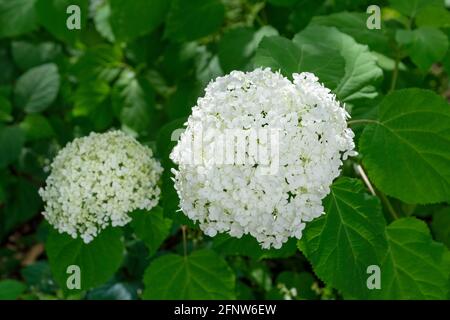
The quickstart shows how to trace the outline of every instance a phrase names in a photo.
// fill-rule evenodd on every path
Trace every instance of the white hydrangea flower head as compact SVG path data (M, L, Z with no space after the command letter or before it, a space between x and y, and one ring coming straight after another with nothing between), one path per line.
M209 83L204 97L199 98L186 124L188 128L182 133L170 157L178 166L177 170L173 169L175 187L180 198L180 207L186 216L198 223L205 234L213 237L218 233L225 233L238 238L245 234L250 234L265 248L280 248L290 237L301 238L305 223L323 214L322 200L330 191L330 187L334 179L339 176L342 163L347 157L355 155L353 138L354 134L347 126L348 114L329 89L325 88L314 74L309 73L293 74L293 81L267 68L246 72L234 71ZM213 150L218 135L204 134L203 147L201 154L202 161L194 163L185 160L195 153L192 141L199 126L204 132L210 129L220 133L232 129L248 130L262 128L279 130L278 151L278 169L276 174L258 174L258 167L255 163L243 164L220 164L213 160L217 152ZM258 139L258 144L267 143Z
M163 169L157 160L153 159L151 149L142 145L132 137L120 131L110 131L102 134L92 133L88 136L76 139L66 145L57 155L50 166L51 172L46 181L46 187L38 190L45 204L44 217L61 233L66 232L74 238L81 237L85 243L88 243L105 228L109 226L123 226L131 220L127 213L137 209L150 209L158 204L160 193L158 182Z

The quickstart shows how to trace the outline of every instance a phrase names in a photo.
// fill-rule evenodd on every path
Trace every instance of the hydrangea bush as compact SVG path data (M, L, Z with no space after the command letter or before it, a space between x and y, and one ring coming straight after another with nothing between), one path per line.
M284 0L13 0L0 0L0 299L450 299L450 137L449 76L450 72L449 9L444 0L320 1ZM80 20L76 15L68 6L79 6ZM381 17L373 6L380 6Z

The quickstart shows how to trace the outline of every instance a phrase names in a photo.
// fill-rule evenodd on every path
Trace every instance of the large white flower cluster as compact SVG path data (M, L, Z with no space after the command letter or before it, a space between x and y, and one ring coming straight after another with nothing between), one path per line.
M310 73L293 74L294 82L268 69L258 69L247 73L235 71L210 83L205 90L205 96L199 99L188 120L186 130L181 136L170 157L178 166L178 170L173 170L176 189L181 200L180 205L183 212L191 219L199 223L201 229L210 237L223 232L239 239L243 234L249 234L256 238L263 248L279 248L291 237L301 238L305 223L323 214L322 199L329 193L332 182L339 174L343 159L355 155L353 138L354 134L347 126L346 120L349 115L331 92L318 82L318 78ZM250 130L259 128L274 129L279 131L277 170L275 174L261 174L255 161L245 164L219 164L212 159L218 154L211 150L217 141L217 133L226 133L230 129ZM203 134L204 145L201 154L202 161L193 163L185 160L196 152L192 136L201 127L204 133L212 128L216 134ZM269 142L257 140L258 145Z
M158 203L160 190L157 184L163 169L153 157L151 149L142 145L132 137L120 131L111 131L103 134L92 133L86 137L78 138L66 145L58 154L51 165L51 172L46 181L46 187L38 191L45 203L45 211L43 215L60 233L65 232L75 238L79 235L85 243L89 243L100 231L110 225L115 226L123 226L131 220L127 213L137 209L151 209Z

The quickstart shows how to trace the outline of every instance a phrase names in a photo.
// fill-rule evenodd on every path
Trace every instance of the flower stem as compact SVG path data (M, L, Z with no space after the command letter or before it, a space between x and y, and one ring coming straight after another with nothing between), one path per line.
M183 240L183 245L184 255L186 258L187 254L187 243L186 234L187 230L185 229L187 229L186 225L182 225L181 227Z
M354 165L355 171L359 174L366 185L373 196L376 196L376 193L362 166L360 164L356 164Z
M378 195L388 211L394 220L398 219L399 217L389 200L385 194L378 190L376 192L363 168L360 164L355 164L354 167L356 172L359 174L371 193L372 195L376 196Z
M399 67L399 56L397 52L395 59L394 69L393 72L391 80L391 84L390 87L389 92L391 92L395 89L398 77Z
M378 194L382 201L386 207L388 211L394 220L400 219L386 195L380 191L378 191Z

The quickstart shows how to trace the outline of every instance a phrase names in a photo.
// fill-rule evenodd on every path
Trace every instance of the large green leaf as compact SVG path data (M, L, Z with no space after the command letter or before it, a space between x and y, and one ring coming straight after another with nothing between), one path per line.
M17 36L34 30L37 26L37 15L35 9L35 4L36 0L0 0L0 38Z
M55 37L70 44L74 44L78 39L85 28L88 16L88 10L89 0L37 0L36 8L39 18L39 22ZM67 8L72 5L75 5L79 7L80 11L80 29L69 29L67 25L67 21L71 14L67 13Z
M27 286L23 283L15 280L10 279L6 279L8 280L4 280L0 281L0 300L14 300L18 298L25 290Z
M408 16L414 17L424 9L431 6L443 6L443 0L389 0L392 7L397 10L401 13Z
M9 127L0 127L0 168L4 168L16 160L19 156L22 148L25 141L25 135L23 131L17 126L11 126Z
M442 61L448 49L448 41L447 37L443 32L436 28L428 27L422 27L414 30L398 30L396 34L396 39L405 49L410 56L413 62L424 71L428 70L433 63Z
M205 36L216 31L222 23L225 11L224 6L219 0L192 0L188 1L182 0L172 0L166 24L166 29L165 33L168 38L178 41L191 41Z
M38 44L34 44L29 42L21 41L14 41L11 46L12 55L15 63L23 70L26 70L44 63L50 62L56 58L61 52L61 46L55 43L51 42L43 42Z
M364 98L372 98L378 95L374 86L382 76L382 71L376 64L376 59L370 52L367 46L359 44L351 37L332 27L316 26L310 26L296 35L292 41L300 46L304 46L308 45L315 48L319 52L330 52L333 54L337 50L345 61L345 73L336 88L333 88L338 98L342 101L349 101Z
M56 230L52 230L49 235L46 244L46 250L52 272L56 281L64 291L68 291L66 283L70 274L67 273L67 268L72 265L76 265L80 268L81 282L81 290L85 290L104 283L110 279L121 265L124 251L124 246L121 239L122 235L121 230L117 228L107 228L100 233L91 243L85 244L80 238L74 239L66 234L60 234Z
M301 43L297 44L285 38L279 36L265 37L261 42L254 58L254 63L256 66L269 67L275 71L279 70L286 76L291 78L293 73L307 72L311 72L318 76L320 81L324 83L327 87L336 88L344 75L345 63L338 50L332 48L328 49L305 43Z
M207 249L196 251L185 257L173 254L168 254L154 260L147 269L144 278L145 290L143 294L144 299L158 300L161 299L190 299L195 300L202 299L231 299L235 298L235 276L230 268L222 258L212 251Z
M163 213L163 209L160 207L156 207L149 211L142 210L138 210L134 211L131 215L133 219L130 225L133 227L134 231L139 238L144 241L149 250L149 255L155 254L159 247L169 234L172 225L172 221L164 217Z
M351 36L359 43L367 44L371 49L377 51L389 54L390 52L389 39L386 33L387 28L383 25L382 25L381 29L370 29L366 26L368 15L364 12L340 12L331 14L332 15L314 17L311 22L311 25L317 25L335 27L340 31Z
M369 293L366 283L367 277L366 268L371 265L379 265L386 251L387 243L384 235L385 223L377 197L369 196L364 190L363 185L360 181L348 178L341 178L332 185L330 194L324 200L325 215L307 224L303 237L299 242L299 247L311 263L314 271L324 282L336 288L346 296L362 298L366 298Z
M138 78L135 72L127 69L123 71L113 89L113 106L122 124L138 133L148 133L152 130L151 125L154 118L155 97L153 89L145 78Z
M74 66L73 71L81 83L102 80L109 82L117 78L121 70L122 51L119 46L100 45L86 51L84 55L80 58Z
M414 218L406 218L395 221L387 227L386 232L389 248L385 258L381 266L381 289L371 291L371 298L382 299L446 299L449 290L450 260L450 253L443 244L438 243L432 240L429 230L424 222Z
M75 103L73 113L76 116L84 116L88 115L99 105L107 99L111 91L108 82L100 79L96 81L93 80L89 81L85 81L80 84L77 89L74 96Z
M50 106L57 97L60 85L60 77L58 72L58 68L54 63L49 63L31 69L21 76L20 76L15 85L14 95L15 99L15 105L29 113L41 112Z
M381 190L387 194L408 203L434 203L450 200L450 106L443 98L430 91L422 89L406 89L393 92L385 97L378 108L378 120L375 120L365 128L360 140L360 151L363 157L363 162L373 183Z
M441 28L439 27L450 27L450 12L444 7L442 1L440 6L428 6L424 8L417 14L416 21L417 26L421 27L425 26Z
M110 6L111 14L109 18L112 30L116 39L120 41L128 41L140 36L148 33L154 30L157 26L163 22L170 3L170 1L164 0L154 0L150 1L146 0L135 0L131 1L127 0L110 0Z
M245 27L238 27L227 31L219 42L218 55L221 67L226 74L234 70L245 70L250 68L250 61L259 45L260 41L265 37L278 35L278 31L270 26L265 26L257 31L251 28Z

